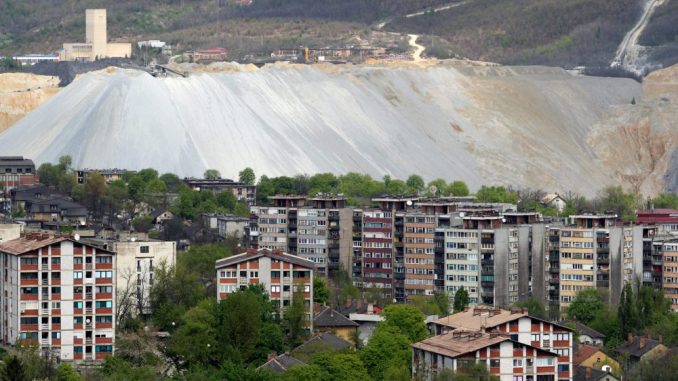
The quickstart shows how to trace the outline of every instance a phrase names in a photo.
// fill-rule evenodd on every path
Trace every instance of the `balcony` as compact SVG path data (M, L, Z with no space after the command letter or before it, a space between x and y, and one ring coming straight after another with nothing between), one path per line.
M557 267L553 267L552 265L549 269L549 273L556 274L558 274L560 269Z

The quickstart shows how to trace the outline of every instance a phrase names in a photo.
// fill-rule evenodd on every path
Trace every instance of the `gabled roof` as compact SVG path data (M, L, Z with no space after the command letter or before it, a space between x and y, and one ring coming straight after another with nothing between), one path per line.
M339 351L347 348L354 347L354 344L335 335L325 332L316 334L302 344L292 350L292 353L304 353L307 351L317 351L320 347L324 350L330 350Z
M51 205L56 205L60 212L65 215L74 215L78 216L87 215L87 210L84 206L66 198L63 196L54 196L44 199L39 199L33 200L29 210L30 213L46 213L53 212L51 209Z
M267 369L275 373L283 373L293 366L300 365L305 365L305 363L291 356L287 353L277 356L273 357L264 364L256 369Z
M324 307L319 313L315 315L313 325L318 328L325 327L358 327L359 325L348 318L342 314L330 307Z
M429 352L437 353L448 357L455 358L460 357L466 354L472 354L478 350L507 341L540 351L556 358L557 354L526 344L511 340L509 336L501 333L489 333L478 331L455 330L446 334L435 336L413 344L411 345L415 348Z
M593 338L601 339L605 339L605 335L577 321L572 322L575 324L576 329L581 335L585 335L590 337Z
M575 366L580 364L591 357L596 353L602 349L594 346L584 344L580 344L573 356L573 363Z
M69 237L65 236L42 234L28 234L16 239L7 241L0 243L0 252L2 252L14 255L19 255L31 252L51 245L65 241L77 242L75 240ZM80 242L78 242L86 246L96 247L98 251L104 251L108 253L113 253L113 252L99 248L95 246Z
M658 341L653 339L640 337L637 336L632 338L631 342L626 341L616 349L620 353L627 353L632 356L640 358L641 357L654 348L659 345L663 345ZM642 348L640 347L641 341L644 341L644 344Z
M273 251L266 249L261 249L257 250L251 249L245 253L217 260L215 267L218 269L222 267L231 266L243 262L263 257L267 257L276 260L306 267L315 270L315 265L312 261L280 251Z
M509 322L525 317L554 325L559 327L568 331L573 331L571 328L543 319L528 315L526 309L515 309L507 310L499 308L484 306L476 306L464 311L438 319L433 324L449 327L455 329L461 329L477 331L483 328L490 329Z

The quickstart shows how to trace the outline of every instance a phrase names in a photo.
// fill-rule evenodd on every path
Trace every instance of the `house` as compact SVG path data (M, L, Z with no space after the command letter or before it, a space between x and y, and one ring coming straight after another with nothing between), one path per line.
M330 332L347 341L354 342L358 330L359 324L353 321L330 307L322 306L320 311L314 316L314 330L321 332Z
M642 360L649 360L664 356L669 350L661 341L652 339L644 336L634 336L629 334L626 341L616 349L618 353L623 356L628 356L629 365L634 364Z
M571 371L573 351L573 330L562 325L535 317L529 316L526 309L514 308L508 310L484 306L470 307L461 312L441 318L430 324L431 331L437 334L442 334L457 330L498 332L508 335L514 341L553 352L559 356L558 360L562 370L559 373L558 379L568 379Z
M248 206L254 206L256 199L256 186L234 181L230 179L203 179L185 178L184 181L191 189L198 191L210 191L214 193L220 193L225 191L229 191L233 193L237 200L246 202Z
M577 321L574 321L575 330L579 333L579 344L587 344L602 347L604 344L605 339L605 335Z
M580 366L575 369L575 374L572 381L620 381L621 379L608 372L588 367Z
M16 345L20 342L35 345L43 355L52 355L60 361L90 362L112 356L115 341L116 307L115 289L116 283L116 257L114 252L101 249L66 236L28 233L16 239L0 243L0 263L3 269L0 273L0 292L2 296L0 312L0 342L7 345Z
M230 294L248 286L262 284L279 314L283 315L286 308L291 305L295 294L301 292L306 306L306 322L308 332L313 332L313 278L315 270L315 264L308 260L280 251L250 249L245 253L231 256L216 261L215 265L217 284L217 300L219 301L225 298Z
M17 187L30 186L36 185L38 182L38 177L36 173L35 166L33 161L20 156L0 156L0 184L2 184L1 190L9 191Z
M171 211L164 209L156 209L151 212L152 222L155 226L157 230L161 231L164 224L168 221L173 219L174 215Z
M245 233L250 224L250 218L233 215L209 214L203 214L203 220L206 226L211 230L218 232L219 237L223 238L232 237L234 236L241 240L245 238Z
M581 366L598 370L609 371L615 374L621 374L621 368L618 362L607 354L601 349L595 346L583 344L578 346L575 352L573 362L574 367L578 367Z
M85 225L88 217L88 211L84 206L69 199L64 196L53 195L46 199L38 199L30 201L30 205L26 210L27 218L38 221L66 222L78 225Z
M478 331L469 331L460 329L426 339L413 344L412 370L413 376L418 374L425 380L432 380L435 374L443 369L451 369L462 374L465 368L476 363L484 363L491 374L499 377L500 381L532 380L570 380L570 362L562 360L556 353L527 344L521 343L511 339L508 334L495 332L491 333Z
M268 359L266 363L257 368L259 370L268 370L274 373L278 373L279 374L283 373L293 366L301 365L305 365L305 363L293 357L289 353L285 353L280 355L273 353L268 356Z
M563 212L565 208L567 203L561 196L556 193L551 193L553 194L548 194L543 197L541 201L543 205L556 209L559 213Z
M16 212L20 210L27 210L34 201L48 198L53 195L58 195L58 192L53 188L46 185L34 185L32 186L23 186L14 188L10 192L10 196L12 203L12 210Z
M354 348L354 343L343 339L337 336L327 332L321 332L313 335L302 344L292 350L291 354L296 358L306 362L310 361L313 354L323 351L339 351L350 348Z
M352 321L358 324L358 337L363 344L367 344L374 332L378 323L384 320L384 316L381 316L382 308L366 301L353 299L343 306L337 309L342 315L347 316Z

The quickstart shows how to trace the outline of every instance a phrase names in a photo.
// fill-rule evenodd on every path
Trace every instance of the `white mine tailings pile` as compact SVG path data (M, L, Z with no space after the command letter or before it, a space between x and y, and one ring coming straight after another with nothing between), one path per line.
M0 136L0 153L31 157L39 163L56 161L60 155L71 155L75 167L140 169L147 167L188 176L200 176L206 168L215 168L229 178L248 165L258 174L275 175L363 172L379 178L386 173L401 178L418 173L428 180L438 177L466 180L473 189L482 184L510 184L554 190L571 189L590 196L604 186L621 182L649 193L662 191L673 147L665 147L651 158L650 169L635 166L629 169L616 167L615 155L632 156L638 143L616 137L615 143L629 146L609 147L609 139L593 132L602 128L616 130L605 123L631 123L624 113L634 107L643 107L643 86L631 80L573 76L560 69L537 67L482 67L444 63L427 67L343 66L274 66L256 70L216 73L193 73L189 78L154 78L142 72L97 72L84 75ZM635 181L627 176L650 171L665 171ZM605 152L600 152L595 144L602 144Z

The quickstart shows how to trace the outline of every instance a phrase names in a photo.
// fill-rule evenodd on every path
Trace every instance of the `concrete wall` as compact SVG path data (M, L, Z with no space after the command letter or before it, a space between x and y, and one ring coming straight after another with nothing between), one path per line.
M0 242L7 241L19 238L21 233L23 229L23 225L17 224L7 223L9 224L0 224Z
M106 9L86 9L86 37L85 41L92 44L92 58L101 57L106 56L107 50L107 30Z
M532 231L532 293L543 305L547 305L545 275L544 271L545 265L545 259L544 257L547 246L545 246L546 234L546 226L539 224L533 226Z
M530 238L533 228L530 226L520 226L518 229L518 271L519 275L518 280L518 300L524 300L528 298L530 289L530 276L531 272L530 265L530 258L531 254L530 249ZM533 272L531 276L535 276ZM536 229L539 229L538 224Z
M339 223L340 229L340 264L350 273L352 268L353 246L353 208L344 208L339 210L340 219Z
M609 255L610 261L609 284L609 302L614 306L618 305L622 290L624 285L623 284L623 228L617 227L613 227L609 229Z
M494 251L494 270L495 284L494 282L495 295L494 302L495 306L509 306L508 267L509 254L508 241L509 228L501 228L494 231L495 250Z

